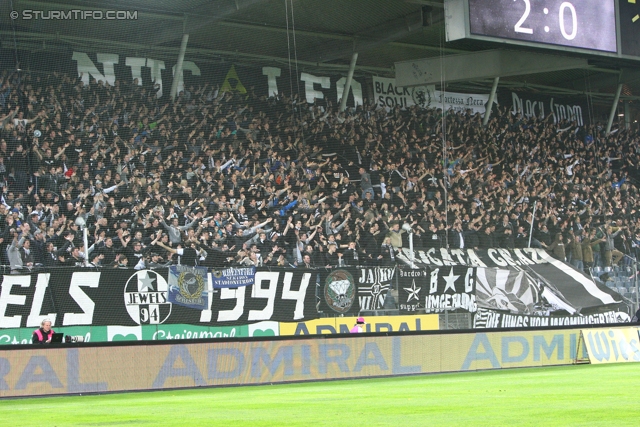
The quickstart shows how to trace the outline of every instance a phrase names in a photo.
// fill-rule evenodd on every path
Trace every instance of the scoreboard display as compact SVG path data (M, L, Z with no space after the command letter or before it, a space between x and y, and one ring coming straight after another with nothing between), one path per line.
M465 38L553 48L561 50L579 51L610 56L640 59L640 0L445 0L445 11L448 41Z
M631 56L640 57L640 0L620 0L619 7L620 24L621 54L627 56Z

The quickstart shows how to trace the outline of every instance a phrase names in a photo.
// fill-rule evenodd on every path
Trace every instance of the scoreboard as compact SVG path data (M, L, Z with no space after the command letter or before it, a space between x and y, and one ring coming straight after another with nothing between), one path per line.
M640 59L640 0L445 0L445 9L447 40L470 39L502 42L507 43L589 53L608 56Z

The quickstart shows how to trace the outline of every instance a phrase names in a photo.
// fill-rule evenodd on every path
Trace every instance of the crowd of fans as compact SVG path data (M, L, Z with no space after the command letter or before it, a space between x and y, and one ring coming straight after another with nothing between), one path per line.
M113 86L93 79L85 86L79 76L4 71L1 76L0 88L0 257L15 273L38 266L82 265L86 259L90 266L151 268L177 262L187 265L317 267L344 265L393 265L401 247L407 247L407 223L412 229L415 249L444 248L541 247L578 268L620 263L626 253L634 258L640 244L637 204L639 196L635 180L640 162L640 135L623 129L608 135L596 124L584 128L570 122L555 123L553 116L528 118L496 106L487 127L483 127L481 116L434 109L379 109L373 102L342 112L327 99L308 105L303 98L281 94L270 97L221 91L209 85L185 88L173 102L156 96L157 87L117 80ZM88 230L88 248L83 245L83 228Z

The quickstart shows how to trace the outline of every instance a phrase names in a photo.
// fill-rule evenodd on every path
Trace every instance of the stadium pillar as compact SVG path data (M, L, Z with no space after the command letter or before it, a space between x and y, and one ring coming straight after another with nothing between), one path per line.
M346 104L352 81L355 67L358 56L358 52L354 52L352 56L346 82L344 87L340 104L340 112L344 111L346 107Z
M533 204L534 202L534 207L532 217L532 221L531 221L529 237L528 242L528 246L526 247L530 248L531 247L531 243L533 230L535 220L535 216L537 207L537 200L534 199Z
M414 250L413 235L413 231L411 225L407 223L405 223L402 227L403 230L408 233L410 257L411 265L411 269L415 268L415 255Z
M622 89L622 83L620 83L617 88L612 107L610 113L607 125L606 132L604 132L608 135L611 131L611 128L613 124L613 122L617 109Z
M189 34L183 34L182 40L179 52L175 71L170 92L170 96L173 101L175 98L179 82L182 74L182 70L184 58L186 50L189 37Z
M500 77L495 77L489 99L486 108L485 115L483 121L483 126L487 126L491 113L492 106L495 100L496 95Z
M635 310L637 311L640 307L640 298L638 284L638 260L634 255L633 259L634 263L633 273L634 271L634 275L635 299Z
M88 229L86 223L83 229L83 234L84 254L84 266L87 267L89 266L89 257L88 248L89 250L88 241Z

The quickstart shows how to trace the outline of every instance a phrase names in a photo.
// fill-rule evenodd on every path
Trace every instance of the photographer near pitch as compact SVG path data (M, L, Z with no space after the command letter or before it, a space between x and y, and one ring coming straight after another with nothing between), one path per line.
M51 340L54 334L54 330L51 329L52 323L50 319L47 318L42 320L40 328L36 329L33 333L32 338L32 344L47 344L51 343Z

